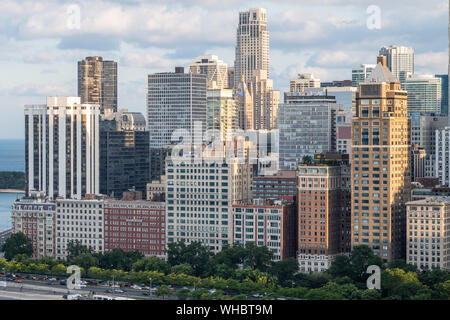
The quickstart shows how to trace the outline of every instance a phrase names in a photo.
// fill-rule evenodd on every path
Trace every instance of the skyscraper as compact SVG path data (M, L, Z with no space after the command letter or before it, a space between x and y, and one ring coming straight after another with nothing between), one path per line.
M391 71L393 76L397 78L402 84L407 77L414 74L414 49L409 47L401 46L391 46L389 47L382 47L379 52L379 56L385 56L387 60L387 68Z
M145 119L143 115L139 113L131 113L126 110L119 110L119 112L103 117L100 122L100 193L120 199L123 193L133 188L145 194L146 190L146 185L150 178L149 149L149 132L145 130Z
M254 113L253 98L251 94L248 89L247 85L245 81L244 75L241 76L241 81L236 87L235 97L238 114L238 120L239 128L243 130L247 130L254 129Z
M100 105L80 104L80 97L47 97L47 105L25 105L25 137L26 147L25 152L26 192L27 196L33 190L45 192L52 199L58 197L79 199L86 194L99 194L99 125Z
M232 131L238 129L238 114L235 100L233 97L233 93L231 89L222 89L216 88L207 90L207 121L206 130L219 130L223 141L227 140L227 133Z
M187 131L193 139L194 135L194 124L199 125L203 132L206 127L207 95L207 76L203 74L184 73L184 68L177 67L174 72L170 72L151 74L148 77L148 84L147 107L148 130L150 135L151 171L151 180L158 180L160 176L164 171L165 156L167 153L167 146L179 143L179 137L174 137L174 141L172 141L172 136L177 129L183 129ZM153 163L159 159L161 162L157 164Z
M352 246L363 245L368 245L376 255L386 261L399 258L404 258L406 247L406 210L405 203L409 201L411 177L410 166L411 147L410 142L410 120L407 115L407 92L403 90L397 79L386 67L386 57L378 57L378 64L366 81L360 84L357 99L357 113L352 122L352 133L353 137L352 158Z
M442 79L435 77L432 75L415 75L415 76L406 78L403 83L403 87L408 93L408 113L428 113L441 114L441 107L442 93L441 91Z
M117 62L111 61L104 61L102 57L95 56L93 57L88 57L78 62L78 95L81 99L81 103L86 104L96 104L100 105L101 112L108 110L113 112L117 111Z
M304 156L313 156L319 153L323 153L336 150L336 114L339 109L340 105L337 104L334 96L317 95L315 96L304 96L298 93L285 93L284 103L279 106L278 122L279 136L279 156L280 168L283 170L296 170L297 166Z
M189 72L196 74L203 74L207 76L207 89L216 88L222 89L228 87L228 70L227 64L220 60L215 55L199 56L195 61L189 64Z
M280 92L273 89L273 81L267 78L267 70L255 70L251 85L251 92L253 99L253 122L254 120L253 128L256 130L269 130L277 128L278 107L280 99Z
M269 34L267 27L266 9L260 8L253 8L248 11L242 12L239 13L239 24L237 30L237 41L235 55L235 62L234 66L235 70L234 83L234 88L237 88L243 74L244 76L244 81L247 85L251 81L254 75L254 70L267 70L267 77L269 77Z
M351 217L350 210L350 167L347 160L333 159L331 163L327 163L326 156L320 155L323 157L311 164L300 164L297 171L298 181L298 259L300 271L304 273L317 272L322 272L328 269L336 255L349 253L351 245L350 228Z
M369 64L363 64L358 68L356 68L352 69L352 86L355 87L359 87L360 83L365 81L376 66L377 65Z
M445 116L448 116L449 96L449 78L447 74L443 74L439 75L435 75L436 78L440 78L441 80L441 111L440 113Z

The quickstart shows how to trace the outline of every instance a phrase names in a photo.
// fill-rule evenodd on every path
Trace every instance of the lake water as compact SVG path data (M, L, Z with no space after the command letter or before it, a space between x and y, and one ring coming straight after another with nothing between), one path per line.
M25 143L23 139L0 139L0 171L19 171L24 172L25 162Z
M11 227L11 218L10 220L11 212L11 206L15 199L16 200L19 196L19 198L23 196L23 194L7 193L0 193L0 231L2 231Z

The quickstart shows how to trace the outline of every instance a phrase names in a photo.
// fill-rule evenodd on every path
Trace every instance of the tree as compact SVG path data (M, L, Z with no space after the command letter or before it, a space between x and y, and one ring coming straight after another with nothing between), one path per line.
M372 265L376 265L382 267L383 263L381 258L374 255L371 248L365 245L361 245L359 246L355 246L352 251L350 255L350 263L352 267L353 271L353 275L352 279L357 282L364 283L367 279L369 275L366 273L368 266Z
M4 255L7 260L12 260L15 256L19 254L23 254L27 256L27 257L31 257L33 251L31 239L29 239L26 235L21 232L19 232L11 235L5 242L2 248Z
M180 265L176 265L171 268L171 272L175 274L182 274L189 275L193 275L193 267L187 264L178 264Z
M431 288L440 283L450 280L450 273L449 271L441 270L428 270L422 272L418 274L418 278L420 282L427 286Z
M93 254L92 249L86 246L81 244L82 243L78 240L74 240L76 241L69 241L67 245L67 253L68 251L67 257L67 261L71 261L74 258L83 254L89 253Z
M257 246L252 242L246 243L245 250L244 263L244 267L248 267L254 270L256 269L263 272L267 271L270 265L273 258L273 254L267 247L263 246Z
M287 258L287 259L273 263L271 269L270 267L269 273L273 275L277 279L280 286L289 287L293 285L294 277L298 271L299 267L297 259L293 258Z
M161 297L162 297L164 301L164 298L169 295L170 295L171 291L172 290L165 285L162 285L158 287L155 292L156 296Z
M413 272L407 272L402 269L394 268L396 269L387 269L382 272L381 277L381 287L385 296L396 295L395 290L402 285L408 283L413 283L420 284L418 278L417 273ZM404 294L397 295L401 297L405 295Z
M127 252L121 249L115 249L107 253L101 254L97 254L98 259L100 268L108 269L112 269L112 268L120 270L129 271L132 269L134 263L143 257L142 253L135 251L129 251Z
M70 262L72 265L76 265L88 270L90 267L97 266L98 262L98 259L90 253L84 253L80 255L73 258Z
M391 269L395 269L396 268L401 269L407 272L411 271L412 272L416 272L418 271L416 266L411 264L407 264L404 260L400 259L397 259L390 261L387 266L387 268Z
M133 271L157 271L161 272L166 273L170 270L170 266L163 260L159 258L155 257L145 257L140 259L133 263L132 268Z
M179 300L188 300L190 291L189 289L180 289L179 291L178 289L177 295Z
M351 264L350 257L348 256L342 255L337 255L327 272L335 278L340 277L345 277L354 278L355 274L354 275L354 270Z
M169 265L173 266L182 264L186 264L192 266L195 275L200 276L205 275L205 271L207 270L207 265L212 255L210 249L199 242L193 242L187 246L182 242L175 243L169 243L168 246L168 253L167 251Z

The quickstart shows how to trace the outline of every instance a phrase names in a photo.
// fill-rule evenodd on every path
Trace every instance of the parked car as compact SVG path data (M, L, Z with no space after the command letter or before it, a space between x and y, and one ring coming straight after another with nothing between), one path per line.
M60 282L60 285L65 285L63 286L67 285L67 280L65 279L61 280L60 280L59 284Z
M18 283L22 283L23 281L18 279L14 279L16 280L13 280L13 282Z

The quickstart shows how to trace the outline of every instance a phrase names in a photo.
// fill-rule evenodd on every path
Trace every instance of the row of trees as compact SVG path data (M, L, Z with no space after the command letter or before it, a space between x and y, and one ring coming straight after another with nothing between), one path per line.
M221 252L214 254L206 247L197 242L187 245L183 243L172 243L168 245L167 261L156 257L144 257L140 253L117 250L101 254L94 253L78 243L71 243L68 249L69 253L67 261L56 261L48 257L37 260L30 259L28 246L19 242L24 240L20 234L9 239L5 245L7 249L11 246L17 249L8 252L7 259L0 260L0 267L12 272L26 272L65 276L66 265L73 264L82 267L83 276L96 279L109 280L113 277L119 281L138 283L195 287L203 290L195 293L180 290L179 294L193 299L224 298L223 292L231 291L248 294L255 293L289 297L303 299L325 300L358 299L450 299L450 272L440 270L418 272L415 266L407 264L401 260L396 260L386 264L366 246L356 246L349 256L337 256L327 272L311 274L298 273L299 267L296 259L290 258L277 262L272 261L273 255L267 247L258 247L251 243L244 246L225 247ZM367 269L371 264L381 267L381 290L367 289L366 281L368 277ZM213 295L206 291L210 288L218 289Z

